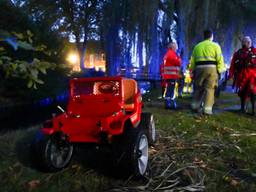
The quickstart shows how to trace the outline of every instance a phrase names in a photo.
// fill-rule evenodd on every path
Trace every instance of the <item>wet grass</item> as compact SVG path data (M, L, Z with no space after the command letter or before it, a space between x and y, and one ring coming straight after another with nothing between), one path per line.
M187 107L190 102L191 98L185 98L177 100L181 106L179 110L173 111L167 111L150 105L147 109L155 114L157 125L161 131L160 143L162 138L167 137L172 138L169 144L174 150L172 152L175 159L179 159L182 167L187 164L200 162L205 172L205 181L206 191L256 191L256 167L255 160L256 156L255 152L256 148L256 117L248 114L242 114L236 109L239 104L239 100L235 94L229 93L223 93L216 101L215 110L215 114L211 116L202 116L192 113ZM229 107L228 110L224 108Z
M154 149L154 156L161 160L162 164L157 165L157 169L150 170L153 175L166 169L166 166L173 162L173 170L189 165L195 165L205 173L204 181L205 191L216 192L225 191L243 191L252 192L256 190L256 166L255 162L256 156L256 118L246 114L242 114L231 107L240 104L236 95L231 93L222 93L219 99L217 99L215 108L216 114L208 117L198 115L191 112L189 106L191 99L188 95L178 99L179 109L175 111L171 110L165 110L163 104L163 100L159 99L160 91L156 90L150 94L145 96L145 106L144 110L154 114L159 137L159 139ZM23 130L2 133L0 136L0 191L85 191L92 192L111 191L113 188L122 190L125 187L135 187L142 184L141 181L132 180L120 177L116 174L114 169L108 161L107 154L102 153L101 157L89 152L81 145L77 150L70 166L66 169L62 171L54 173L49 173L41 172L36 168L32 162L33 156L30 152L30 145L33 138L40 125ZM163 157L164 153L168 158Z

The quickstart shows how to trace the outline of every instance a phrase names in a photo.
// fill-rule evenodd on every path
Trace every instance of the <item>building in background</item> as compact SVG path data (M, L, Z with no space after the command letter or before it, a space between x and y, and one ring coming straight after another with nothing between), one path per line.
M86 50L86 54L84 64L85 64L85 68L92 69L93 67L96 71L100 71L100 70L104 72L106 71L106 66L105 53L100 42L98 41L92 41L92 40L87 42ZM72 70L75 71L80 71L80 62L78 54L74 43L69 43L68 48L68 52L66 60L72 65Z

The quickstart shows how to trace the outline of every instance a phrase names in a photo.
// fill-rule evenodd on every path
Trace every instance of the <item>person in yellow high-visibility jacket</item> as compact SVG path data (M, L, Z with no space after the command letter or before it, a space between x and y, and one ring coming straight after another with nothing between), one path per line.
M218 75L225 71L226 69L223 58L221 49L219 45L213 41L213 32L210 30L204 30L204 41L197 44L194 48L190 61L191 65L191 69L193 72L195 83L195 89L191 106L193 110L198 112L202 110L203 114L212 115L212 108L214 104L214 95L215 89L218 85Z

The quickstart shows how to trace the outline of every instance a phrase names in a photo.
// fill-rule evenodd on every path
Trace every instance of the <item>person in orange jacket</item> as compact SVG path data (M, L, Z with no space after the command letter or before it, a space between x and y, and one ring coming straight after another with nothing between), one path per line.
M242 48L235 52L232 58L229 73L229 78L233 78L234 82L234 87L236 87L241 103L241 111L245 113L245 104L246 100L250 98L251 99L252 109L252 113L254 116L255 111L254 107L256 90L256 48L253 47L252 44L251 38L249 36L245 36L242 40Z
M168 109L172 108L175 109L177 108L177 104L175 98L175 85L180 76L179 74L180 70L181 63L181 59L176 53L178 47L177 43L173 42L168 45L168 49L164 57L163 62L161 69L161 76L163 81L167 86L165 97L165 107Z

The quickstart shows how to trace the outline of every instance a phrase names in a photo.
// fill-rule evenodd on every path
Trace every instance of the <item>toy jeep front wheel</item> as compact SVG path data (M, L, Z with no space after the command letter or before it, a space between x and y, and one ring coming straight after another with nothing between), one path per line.
M144 131L140 131L138 135L137 136L137 140L135 144L134 152L134 156L133 160L135 171L135 175L144 175L147 169L148 165L148 138Z
M137 128L133 128L128 131L128 132L125 139L126 145L125 154L126 152L126 158L125 162L128 173L131 173L136 176L144 176L147 170L148 166L148 152L149 148L148 143L148 138L146 133L143 129Z
M39 163L41 167L47 170L51 171L55 171L60 170L66 167L69 163L71 159L73 152L73 145L68 142L66 138L61 135L57 134L59 135L55 135L49 136L45 138L36 144L36 148L38 149L37 154L37 160L40 161Z

